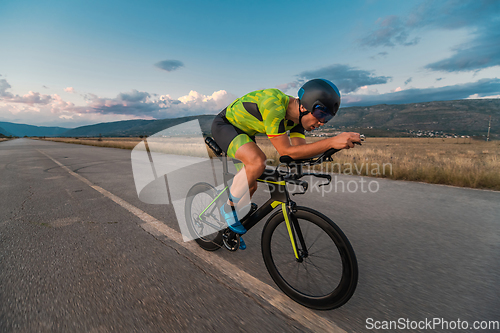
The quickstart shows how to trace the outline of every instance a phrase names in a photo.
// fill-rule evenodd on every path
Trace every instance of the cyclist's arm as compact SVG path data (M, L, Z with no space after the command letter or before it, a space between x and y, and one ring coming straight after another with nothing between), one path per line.
M331 148L340 149L348 149L354 147L354 142L361 142L359 133L349 132L345 132L333 137L324 139L313 143L296 145L291 145L287 135L282 135L269 139L281 156L287 155L294 159L300 159L309 158L320 154ZM299 137L294 139L300 139Z
M296 137L291 137L290 140L291 140L291 144L294 146L304 145L306 144L306 140L304 138Z

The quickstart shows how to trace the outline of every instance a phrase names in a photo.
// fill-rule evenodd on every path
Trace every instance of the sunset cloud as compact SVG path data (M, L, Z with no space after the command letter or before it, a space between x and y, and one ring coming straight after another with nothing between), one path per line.
M12 94L8 90L12 87L4 78L0 82L0 110L4 114L10 114L11 118L2 118L7 121L15 120L30 123L36 119L44 119L43 123L50 123L55 124L80 122L80 124L94 123L103 121L133 119L157 119L179 117L204 114L217 114L237 97L224 90L215 91L210 95L205 95L193 90L186 95L174 99L168 94L161 95L135 90L128 92L120 93L114 98L101 97L95 94L89 93L84 95L85 105L79 105L66 101L58 94L46 95L31 91L27 94L21 96ZM65 91L74 91L70 86Z

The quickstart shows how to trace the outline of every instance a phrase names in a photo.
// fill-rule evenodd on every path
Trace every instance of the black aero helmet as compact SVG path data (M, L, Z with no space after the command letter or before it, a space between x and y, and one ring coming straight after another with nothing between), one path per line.
M298 96L300 100L300 104L306 108L307 112L300 112L299 122L305 114L311 113L322 122L325 123L336 115L341 102L341 98L339 90L333 83L328 80L322 79L314 79L305 83L298 91Z

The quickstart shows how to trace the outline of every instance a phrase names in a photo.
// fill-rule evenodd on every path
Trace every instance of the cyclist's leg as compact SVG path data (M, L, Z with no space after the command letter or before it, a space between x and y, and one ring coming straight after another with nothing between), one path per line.
M239 171L236 175L233 181L230 192L236 201L244 196L241 207L250 203L250 198L257 189L257 184L256 179L261 175L265 168L265 155L255 143L255 138L250 136L240 129L229 122L225 117L225 109L214 119L212 126L212 134L215 140L222 150L226 152L227 156L242 161L245 167L245 173L241 172L242 169L237 167Z
M229 205L233 206L233 212L238 212L235 220L242 218L250 210L251 197L257 188L257 179L264 172L266 159L265 155L259 147L245 133L236 137L232 142L228 150L228 156L234 157L243 163L244 167L240 169L233 179L232 185L230 189L230 200ZM231 229L241 235L247 231L238 220L234 225L230 226ZM246 244L240 236L240 249L246 249Z
M258 146L253 142L248 142L238 148L235 153L235 158L241 161L244 165L244 169L240 170L235 177L231 189L231 193L234 197L248 199L246 200L242 200L241 205L249 204L250 199L256 190L257 188L257 178L262 175L265 169L266 156ZM247 192L248 196L244 197Z
M222 150L226 152L228 157L234 158L237 151L243 146L250 143L254 143L251 137L240 129L230 123L225 117L224 111L215 117L212 127L212 134L215 140ZM235 207L234 203L240 202L241 197L246 195L249 203L248 185L247 181L241 179L246 177L246 172L244 172L242 168L236 175L236 182L233 180L229 193L229 198L232 199L228 203L221 207L221 215L232 230L239 234L244 234L246 230L239 221L237 211L239 205L240 209L245 200ZM236 184L237 193L234 192L233 187Z

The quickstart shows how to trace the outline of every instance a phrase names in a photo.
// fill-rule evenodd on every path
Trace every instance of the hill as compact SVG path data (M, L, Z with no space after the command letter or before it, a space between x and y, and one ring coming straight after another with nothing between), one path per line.
M82 136L95 137L100 135L110 137L135 136L147 135L148 136L168 128L191 120L198 119L203 132L208 134L210 132L211 124L215 115L201 115L199 116L194 116L156 120L133 120L103 123L75 128L60 134L59 136L70 137L80 137Z
M2 128L9 133L14 136L22 137L27 136L57 136L64 132L68 130L68 128L56 127L37 126L31 125L21 124L6 122L0 122L0 128Z
M4 129L5 128L0 127L0 137L6 137L11 136L13 135Z
M134 128L139 128L147 124L156 121L154 120L127 120L125 121L121 121L82 126L72 129L70 129L58 135L61 136L70 137L74 136L83 137L83 136L94 137L101 135L106 136L127 136L128 131Z
M325 128L360 128L393 132L426 131L438 131L463 135L486 135L489 121L491 115L492 136L500 138L500 99L484 99L482 100L466 100L444 101L395 105L384 104L367 107L353 107L341 108L336 116Z

